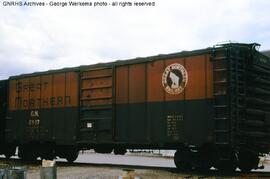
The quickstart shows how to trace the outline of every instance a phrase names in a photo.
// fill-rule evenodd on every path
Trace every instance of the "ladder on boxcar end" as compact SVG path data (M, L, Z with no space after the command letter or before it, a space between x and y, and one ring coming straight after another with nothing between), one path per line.
M230 96L231 100L230 101L231 105L230 116L232 119L233 128L232 129L234 133L234 135L233 139L238 140L236 141L232 141L235 142L240 143L241 142L239 138L240 136L240 125L245 119L246 95L247 97L246 86L246 77L247 59L246 55L249 53L246 53L244 49L236 49L234 50L230 50L230 69L231 67L230 74L231 85L230 92Z
M113 123L114 103L113 99L114 91L113 85L114 77L114 67L109 67L107 68L102 68L86 70L81 72L80 81L80 123L79 125L80 139L79 139L81 143L96 143L109 142L112 140L113 128Z
M215 51L214 51L212 55L213 73L213 93L214 97L213 106L214 111L215 143L218 145L225 145L229 144L229 135L228 137L230 130L230 120L228 114L228 108L229 110L228 101L228 68L228 58L226 52L225 54L221 52Z
M225 147L229 145L234 145L237 133L239 130L239 123L243 117L243 107L245 106L245 102L244 98L246 93L245 89L245 65L244 58L239 54L240 52L235 48L229 47L215 50L212 54L213 70L213 81L214 101L213 105L214 111L215 138L215 144L220 147Z

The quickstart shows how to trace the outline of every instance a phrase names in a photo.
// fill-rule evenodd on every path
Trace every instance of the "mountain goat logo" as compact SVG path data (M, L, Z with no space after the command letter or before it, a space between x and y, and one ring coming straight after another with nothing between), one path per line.
M178 63L174 63L166 67L166 68L163 73L162 78L162 84L166 92L170 94L179 94L183 91L187 84L188 79L188 75L186 69L182 65Z

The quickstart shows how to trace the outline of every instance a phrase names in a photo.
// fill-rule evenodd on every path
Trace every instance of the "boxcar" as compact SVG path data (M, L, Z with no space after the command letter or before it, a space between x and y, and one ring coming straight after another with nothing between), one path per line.
M262 51L263 54L269 57L270 57L270 50L265 50L267 51Z
M19 146L19 157L26 160L32 160L38 157L51 159L57 156L67 158L68 161L74 161L77 157L79 150L90 149L95 149L96 152L105 153L125 154L126 149L172 149L177 150L174 159L176 166L183 169L208 169L213 166L222 170L233 170L237 167L245 171L259 168L259 155L269 153L270 107L270 59L256 50L257 44L248 44L230 43L199 50L147 57L101 64L15 76L9 78L7 88L9 92L4 138L5 146L9 146L12 152L7 154L8 157L15 153L15 147Z
M0 82L0 153L7 153L5 145L5 121L6 115L7 99L7 81L3 81L5 80L1 81Z

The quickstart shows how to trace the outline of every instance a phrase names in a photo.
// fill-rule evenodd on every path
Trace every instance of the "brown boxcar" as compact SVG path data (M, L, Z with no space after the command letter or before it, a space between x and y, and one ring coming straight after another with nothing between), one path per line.
M78 150L93 149L97 152L106 153L124 154L127 149L147 148L152 149L177 149L174 159L177 167L188 169L192 168L207 169L213 166L219 169L232 170L238 167L242 170L248 170L258 168L260 154L269 152L269 145L270 77L270 59L256 50L257 44L244 44L233 43L200 50L161 55L87 66L17 76L9 78L9 95L8 114L6 130L6 143L10 146L19 146L19 156L25 159L34 159L39 156L46 158L52 158L56 156L64 157L71 161L76 160Z
M73 71L53 72L35 75L37 74L9 78L9 119L7 120L6 135L6 140L10 143L14 142L20 144L19 157L33 159L37 156L41 156L45 158L52 158L58 148L68 148L73 149L76 144L77 138L77 130L76 125L78 118L78 73ZM63 154L63 158L67 155L58 151L59 154ZM41 148L45 149L43 152Z

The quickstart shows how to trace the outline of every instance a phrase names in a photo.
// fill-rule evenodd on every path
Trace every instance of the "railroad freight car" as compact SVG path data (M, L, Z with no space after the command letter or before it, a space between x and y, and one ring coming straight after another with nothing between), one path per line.
M2 80L4 81L0 81L0 154L5 153L6 156L9 156L9 151L7 150L11 147L7 147L5 144L5 124L7 105L7 80Z
M270 57L270 50L268 50L260 52L267 56Z
M8 118L6 121L6 140L7 144L11 145L15 143L19 147L18 156L25 160L33 160L40 156L41 158L52 159L57 155L66 158L70 161L77 158L78 149L76 148L77 142L77 125L79 117L78 92L79 91L78 87L79 85L78 80L79 73L74 71L62 70L55 72L51 71L47 73L42 73L12 77L9 79Z
M237 167L244 171L259 168L259 156L269 152L270 113L270 59L256 50L257 44L250 44L230 43L199 50L147 57L79 67L15 76L9 78L4 85L9 94L1 93L2 99L8 99L3 103L7 111L1 114L1 129L4 142L4 146L12 151L6 154L7 158L15 153L15 147L18 146L18 156L25 160L33 160L38 157L51 159L57 156L65 158L71 162L77 158L79 150L92 149L100 153L106 153L125 154L126 149L176 149L174 160L177 167L183 169L207 169L215 167L221 170L233 170Z

